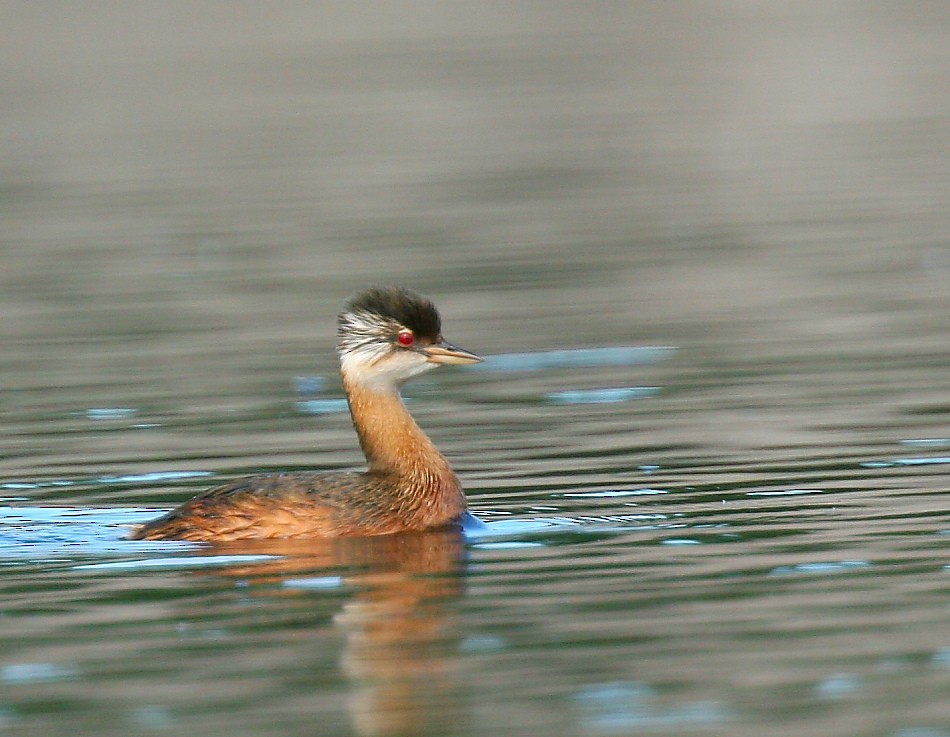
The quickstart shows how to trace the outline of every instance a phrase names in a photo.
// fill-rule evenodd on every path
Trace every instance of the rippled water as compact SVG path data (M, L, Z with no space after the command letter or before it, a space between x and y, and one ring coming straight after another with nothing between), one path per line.
M22 735L674 735L678 734L950 736L950 161L948 19L941 6L657 3L427 7L291 4L263 9L169 4L51 14L38 5L9 6L0 27L0 402L0 733ZM126 530L204 488L252 471L355 468L361 461L334 367L334 314L349 292L374 282L400 282L430 294L442 309L447 338L489 358L483 365L436 370L406 387L409 408L454 463L487 530L465 539L450 533L339 541L216 546L125 541Z

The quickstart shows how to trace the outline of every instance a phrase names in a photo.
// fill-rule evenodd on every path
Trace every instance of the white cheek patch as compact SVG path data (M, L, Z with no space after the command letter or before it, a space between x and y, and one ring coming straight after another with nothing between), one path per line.
M364 349L341 355L341 372L348 378L363 386L380 390L395 391L408 379L436 367L428 362L424 356L414 351L400 351L384 357L385 349L374 351Z
M370 313L362 312L341 314L338 329L339 346L341 353L358 352L383 352L387 347L379 342L381 335L385 335L392 327Z

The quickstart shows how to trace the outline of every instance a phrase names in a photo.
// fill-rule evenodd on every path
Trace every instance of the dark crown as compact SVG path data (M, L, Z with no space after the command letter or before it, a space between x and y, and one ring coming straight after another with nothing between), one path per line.
M368 313L411 330L417 338L425 338L435 342L441 337L441 320L438 312L430 300L405 288L389 287L373 287L356 294L348 300L340 317L341 326L346 313Z

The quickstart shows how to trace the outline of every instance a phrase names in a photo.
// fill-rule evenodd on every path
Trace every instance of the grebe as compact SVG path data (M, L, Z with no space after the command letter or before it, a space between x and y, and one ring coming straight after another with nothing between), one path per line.
M459 526L471 519L460 484L448 462L410 416L398 392L406 380L440 364L472 364L482 359L442 340L440 314L428 299L406 289L375 287L351 297L338 317L338 349L342 381L352 418L369 469L362 473L278 473L247 477L204 492L175 509L133 531L131 539L158 540L224 541L271 538L328 538L346 536L370 536Z

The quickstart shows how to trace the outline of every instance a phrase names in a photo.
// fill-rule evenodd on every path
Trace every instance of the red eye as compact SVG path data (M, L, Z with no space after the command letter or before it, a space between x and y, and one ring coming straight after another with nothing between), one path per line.
M413 333L407 330L399 331L397 338L397 342L404 347L408 347L413 345L415 339Z

